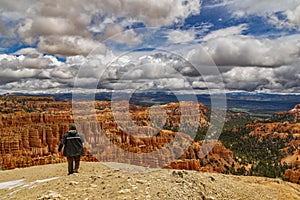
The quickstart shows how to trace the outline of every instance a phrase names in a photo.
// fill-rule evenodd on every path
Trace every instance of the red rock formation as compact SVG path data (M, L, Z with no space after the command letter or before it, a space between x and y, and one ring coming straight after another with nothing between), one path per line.
M273 117L269 119L261 120L257 120L252 123L247 125L247 128L251 130L250 135L258 137L261 142L265 137L274 138L274 139L279 138L283 141L285 141L285 148L280 149L282 155L285 155L280 162L281 165L287 164L291 169L286 170L284 174L285 179L295 183L299 183L300 171L300 167L299 169L300 163L299 161L300 157L300 126L299 119L300 107L299 103L295 108L287 112L282 112L277 114Z
M288 114L292 115L294 118L294 122L299 122L300 120L300 104L297 104L292 110L288 111Z
M234 160L232 151L231 151L223 146L221 142L216 142L213 147L211 151L207 151L207 155L203 155L204 157L201 156L202 152L206 149L202 149L204 141L199 141L201 142L193 142L192 144L184 154L180 157L181 159L171 163L171 164L168 168L182 169L186 169L188 170L190 169L199 171L212 172L219 172L228 173L227 170L232 167L233 163L237 169L238 165Z
M289 169L285 171L284 175L285 179L291 182L296 183L300 183L300 172L298 169L297 171L295 170Z
M70 108L71 108L70 103L62 102L55 102L52 97L30 97L8 96L3 96L0 100L0 107L1 111L0 118L0 166L10 169L17 167L24 167L41 164L54 163L64 161L64 159L58 157L57 152L57 148L59 141L64 133L68 130L69 126L73 121Z
M223 171L225 166L232 165L232 152L227 150L219 141L206 158L200 158L199 153L202 149L202 142L192 142L192 138L183 131L192 131L191 127L206 126L210 125L206 116L207 110L204 105L191 102L172 103L155 107L148 108L139 106L128 105L128 102L122 101L115 104L116 109L112 111L110 102L104 101L95 101L92 106L90 102L77 102L75 112L79 132L84 134L86 141L86 151L87 155L83 160L124 162L134 164L155 167L164 167L171 166L177 169L190 169L202 171ZM5 96L0 99L0 166L10 169L17 167L25 167L35 165L62 162L66 160L57 156L57 149L60 139L69 129L70 124L74 122L73 114L71 108L71 103L55 101L52 97L27 97ZM129 112L126 116L124 112L129 107ZM181 132L175 132L178 128L182 128ZM187 143L186 149L181 146ZM176 158L181 160L173 162ZM172 143L172 149L168 147Z

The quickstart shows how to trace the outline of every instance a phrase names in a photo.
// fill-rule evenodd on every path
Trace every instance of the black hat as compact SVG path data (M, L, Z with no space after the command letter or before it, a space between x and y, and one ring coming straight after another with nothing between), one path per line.
M77 125L73 124L70 126L70 130L76 130L76 126Z

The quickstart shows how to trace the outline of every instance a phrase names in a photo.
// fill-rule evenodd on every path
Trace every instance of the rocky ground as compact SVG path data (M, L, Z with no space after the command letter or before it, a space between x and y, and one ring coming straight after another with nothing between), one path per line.
M28 168L0 171L0 199L105 199L202 199L206 200L211 199L290 199L300 199L300 185L294 184L277 179L272 179L257 177L236 176L210 173L204 173L193 171L189 171L145 168L131 165L115 163L101 163L81 162L80 173L67 176L67 164L65 163L40 166L36 166Z

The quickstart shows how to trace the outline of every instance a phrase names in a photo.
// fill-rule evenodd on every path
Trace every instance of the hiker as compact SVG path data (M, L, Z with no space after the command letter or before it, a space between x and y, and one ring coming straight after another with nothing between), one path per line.
M78 171L80 163L80 156L84 156L84 150L83 145L84 139L82 135L77 132L75 123L74 125L73 123L70 128L70 131L65 134L61 140L61 142L58 148L58 152L62 152L61 151L64 145L63 155L67 157L68 163L68 175L75 173L78 173ZM75 163L75 167L73 167L74 162Z

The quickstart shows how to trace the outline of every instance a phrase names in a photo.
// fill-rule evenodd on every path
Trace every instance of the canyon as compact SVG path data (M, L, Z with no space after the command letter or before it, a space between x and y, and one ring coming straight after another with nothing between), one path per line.
M75 102L56 100L50 96L32 96L4 95L0 98L0 169L7 169L22 168L32 166L65 162L66 158L62 157L57 151L59 143L64 134L68 131L71 124L75 123L79 132L83 134L85 139L85 154L82 158L83 161L100 162L117 162L153 168L158 168L194 170L204 172L214 172L227 174L248 175L263 175L264 173L252 173L251 170L267 161L272 167L280 165L282 171L277 173L274 177L281 177L285 180L295 183L299 183L300 177L300 127L299 123L300 105L296 105L293 109L275 114L270 118L256 119L251 122L248 114L237 112L228 112L225 123L234 123L227 133L230 139L229 143L223 140L221 135L220 140L214 140L201 136L211 124L209 119L210 111L204 104L189 101L183 102L174 102L149 106L143 106L136 104L130 104L126 101L89 101L83 100ZM243 160L243 156L236 151L235 144L239 148L245 146L249 137L254 144L249 143L253 155ZM241 119L248 122L239 128L235 123ZM245 148L242 153L249 150ZM258 154L258 158L252 157Z
M212 141L213 148L208 145L203 145L204 141L195 142L193 138L197 131L198 126L206 127L210 125L207 116L208 109L202 103L186 102L178 102L148 107L136 105L130 105L125 101L112 102L106 101L95 101L91 102L85 101L76 102L76 105L66 101L56 101L53 97L41 96L29 96L3 95L0 99L0 165L2 169L9 169L64 162L66 160L58 154L57 149L61 138L68 131L71 124L75 123L79 132L85 136L85 151L86 155L81 159L86 161L119 162L155 168L160 167L166 168L183 169L212 172L224 172L233 166L238 167L234 160L232 152L224 147L220 141Z

